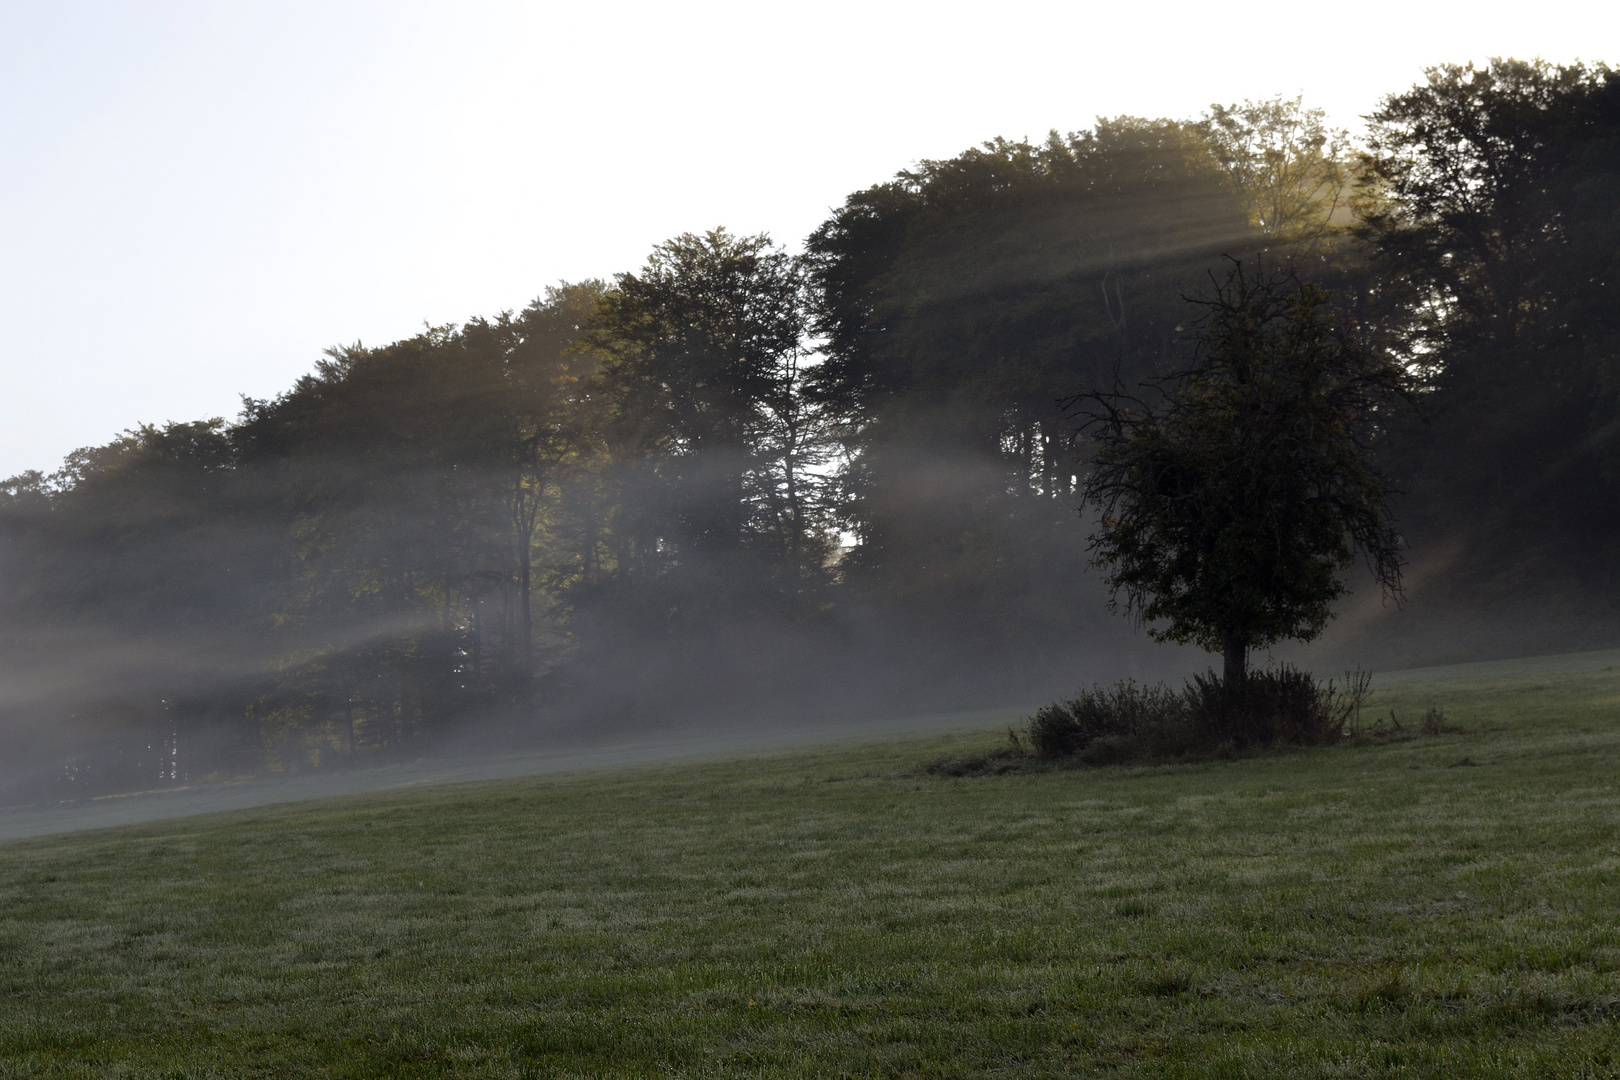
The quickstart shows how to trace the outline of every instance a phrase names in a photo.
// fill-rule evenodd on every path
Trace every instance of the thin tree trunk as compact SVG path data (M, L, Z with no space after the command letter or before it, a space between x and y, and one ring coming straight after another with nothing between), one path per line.
M500 586L501 603L500 626L501 645L499 656L507 675L516 662L514 640L516 636L513 611L512 580L509 572L502 578Z
M784 464L789 522L790 557L796 569L800 568L802 524L797 483L796 454L793 443L796 439L796 432L790 427L789 431L790 447L784 457Z
M531 591L532 581L532 545L539 517L540 477L536 476L533 491L526 489L524 474L520 471L516 478L512 491L512 522L514 529L514 546L518 564L518 595L516 664L526 679L533 671L532 646L533 635Z
M531 557L529 543L520 543L519 558L519 618L520 622L519 645L519 662L521 671L526 678L532 671Z
M483 632L482 606L483 600L479 587L479 581L475 576L472 580L470 611L470 677L473 682L480 683L482 674L483 662L482 642Z
M352 765L357 759L355 731L352 696L345 685L342 690L344 701L344 716L347 730L348 746Z
M1229 688L1245 682L1247 673L1248 643L1236 634L1230 631L1223 633L1224 681Z
M596 581L596 492L585 490L585 543L582 548L586 550L582 568L586 581Z

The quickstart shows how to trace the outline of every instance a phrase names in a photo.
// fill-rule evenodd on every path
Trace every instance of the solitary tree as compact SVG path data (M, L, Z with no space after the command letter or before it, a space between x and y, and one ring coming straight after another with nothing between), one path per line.
M1094 564L1106 570L1117 602L1149 624L1152 636L1221 652L1229 686L1246 678L1248 651L1284 639L1311 640L1324 629L1333 601L1347 591L1340 577L1360 551L1383 589L1399 594L1401 560L1382 478L1369 453L1385 407L1404 395L1402 368L1359 347L1329 311L1330 294L1309 283L1246 273L1237 262L1205 307L1195 357L1189 368L1151 385L1154 402L1118 393L1082 395L1082 436L1097 444L1083 495L1102 515L1091 540Z

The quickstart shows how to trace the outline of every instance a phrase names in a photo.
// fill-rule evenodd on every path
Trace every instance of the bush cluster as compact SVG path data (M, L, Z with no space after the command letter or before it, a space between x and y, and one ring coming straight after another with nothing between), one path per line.
M1363 672L1349 675L1342 686L1331 680L1321 684L1310 674L1287 665L1251 673L1241 681L1228 682L1213 672L1193 677L1179 693L1166 684L1144 685L1128 680L1106 687L1095 685L1071 699L1044 706L1030 718L1027 734L1031 749L1039 758L1076 758L1089 764L1104 764L1279 745L1320 746L1338 741L1360 709L1369 688L1370 677Z

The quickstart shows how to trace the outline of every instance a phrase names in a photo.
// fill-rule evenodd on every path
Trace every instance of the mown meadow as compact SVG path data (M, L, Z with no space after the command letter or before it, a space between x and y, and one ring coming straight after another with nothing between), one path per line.
M353 796L0 844L0 1076L1232 1076L1607 1076L1620 1070L1620 671L1612 664L1546 662L1479 677L1386 685L1370 707L1407 722L1397 737L1185 765L1070 769L973 778L927 776L918 762L994 745L1005 733L989 732ZM1409 722L1434 705L1460 730L1423 736Z

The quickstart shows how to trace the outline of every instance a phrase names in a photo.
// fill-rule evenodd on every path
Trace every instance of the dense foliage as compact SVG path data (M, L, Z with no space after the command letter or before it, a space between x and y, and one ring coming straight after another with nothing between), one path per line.
M1414 567L1458 614L1446 632L1465 637L1486 613L1513 609L1512 619L1545 644L1581 644L1564 628L1585 624L1616 633L1611 599L1620 580L1620 460L1616 315L1620 308L1620 78L1607 69L1495 60L1484 67L1446 65L1430 71L1426 83L1389 97L1372 117L1355 229L1379 268L1375 286L1397 303L1396 349L1428 378L1425 431L1407 433L1394 478L1405 491L1401 523L1414 551Z
M639 271L552 289L529 307L377 347L338 348L282 396L245 403L240 417L144 427L70 456L58 473L15 476L0 491L5 753L22 797L406 755L477 720L512 733L661 723L700 711L802 713L960 703L1072 680L1075 657L1119 648L1075 513L1088 465L1074 459L1063 399L1149 381L1186 368L1197 311L1227 257L1284 268L1334 293L1331 319L1357 349L1416 378L1426 424L1374 417L1380 466L1393 480L1415 588L1483 626L1479 606L1527 597L1593 636L1614 633L1620 491L1615 252L1620 250L1620 82L1605 69L1497 61L1482 69L1444 67L1380 107L1363 154L1295 99L1219 107L1195 122L1118 118L1037 144L996 141L849 196L795 257L763 237L687 234L657 246ZM1290 614L1290 628L1320 626L1326 605ZM1330 550L1316 567L1339 588L1343 559Z
M1080 435L1097 445L1083 495L1102 515L1090 542L1109 583L1160 639L1191 643L1224 655L1226 682L1242 682L1250 649L1290 638L1311 640L1326 626L1333 602L1349 591L1341 578L1357 551L1365 555L1380 586L1398 593L1401 557L1384 479L1371 460L1389 406L1405 395L1406 374L1394 359L1369 353L1326 311L1331 297L1314 285L1246 271L1240 261L1206 302L1193 364L1152 384L1162 402L1116 392L1087 393Z

